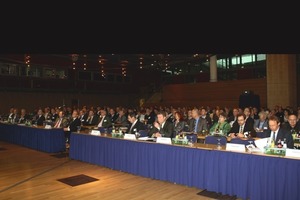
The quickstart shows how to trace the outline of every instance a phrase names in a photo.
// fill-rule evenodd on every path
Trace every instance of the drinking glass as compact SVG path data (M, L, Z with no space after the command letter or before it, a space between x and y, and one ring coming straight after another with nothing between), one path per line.
M218 141L217 145L217 149L221 149L222 147L221 148L221 144L220 140L221 142L221 137L217 137L217 141Z
M80 133L81 127L82 126L77 126L77 133Z
M250 145L248 148L248 150L251 154L252 152L252 147L253 149L252 145L253 141L251 140L248 141Z

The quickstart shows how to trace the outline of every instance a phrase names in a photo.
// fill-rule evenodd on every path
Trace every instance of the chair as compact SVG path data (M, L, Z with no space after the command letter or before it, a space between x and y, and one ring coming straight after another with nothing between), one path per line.
M254 143L254 139L252 138L245 140L243 140L239 138L234 138L232 139L231 139L230 143L239 144L244 144L245 146L250 144L249 141L252 141L252 144L255 145Z
M260 138L264 138L268 137L266 132L265 131L263 132L258 132L256 133L256 137Z
M106 133L104 132L108 133L111 133L112 132L112 128L100 127L98 127L98 129L100 132L101 133Z
M139 130L140 137L147 137L148 135L148 130Z
M222 145L226 145L227 143L227 137L225 136L215 136L209 135L205 137L205 139L204 143L207 144L218 144L218 140L216 139L221 138L220 142L221 144Z
M186 134L188 141L191 140L192 140L193 143L197 143L197 134Z

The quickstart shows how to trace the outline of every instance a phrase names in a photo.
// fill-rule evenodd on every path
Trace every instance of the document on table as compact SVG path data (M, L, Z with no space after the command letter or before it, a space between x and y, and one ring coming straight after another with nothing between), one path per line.
M138 140L147 141L155 141L155 138L153 138L146 136L148 137L142 137L138 138Z

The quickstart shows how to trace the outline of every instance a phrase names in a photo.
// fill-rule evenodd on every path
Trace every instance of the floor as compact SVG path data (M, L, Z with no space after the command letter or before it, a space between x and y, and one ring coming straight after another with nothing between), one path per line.
M36 200L55 199L99 199L103 200L107 199L120 200L124 199L128 200L153 199L157 200L162 199L182 200L186 199L191 200L195 199L200 200L209 200L214 199L196 194L202 191L199 189L157 180L141 177L95 165L74 160L69 159L68 154L55 154L57 155L45 153L0 141L0 200L17 199L32 199ZM98 180L73 187L57 180L81 174L92 177Z

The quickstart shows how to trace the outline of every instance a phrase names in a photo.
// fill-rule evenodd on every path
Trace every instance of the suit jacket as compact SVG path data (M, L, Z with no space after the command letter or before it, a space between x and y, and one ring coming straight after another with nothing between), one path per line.
M205 119L201 117L199 117L197 128L197 131L195 132L200 133L203 131L201 130L208 130L207 123L206 119ZM191 124L190 131L194 131L196 124L196 119L193 119L193 123Z
M143 123L138 120L137 121L131 129L131 126L129 127L128 132L130 134L135 134L141 130L145 130L145 127Z
M44 121L45 121L45 118L42 114L39 118L38 114L36 117L36 122L38 126L42 126Z
M69 124L70 132L76 132L77 131L77 127L80 126L81 126L81 122L79 118L74 119L76 120L72 119L72 120Z
M284 123L286 124L282 125L282 129L283 128L289 131L291 134L295 131L296 131L297 135L299 133L300 129L300 123L297 123L300 121L298 121L293 129L292 127L291 127L289 123Z
M56 113L52 115L51 118L52 122L55 122L58 117L58 114Z
M63 117L59 127L57 128L64 128L68 127L69 122L68 122L67 118ZM53 126L53 128L60 119L59 116L54 123Z
M287 148L293 149L294 147L294 141L292 135L289 131L285 129L280 127L278 131L277 136L275 140L275 144L276 146L279 140L284 141L284 138L286 138ZM271 135L271 131L270 129L267 133L267 137L270 137Z
M161 130L158 129L154 126L152 126L150 132L149 131L149 135L151 138L153 134L158 132L164 136L162 137L167 137L172 138L173 136L173 124L168 121L165 121L165 123L163 127L164 128L159 129Z
M145 118L143 119L147 120L147 124L151 124L151 125L155 122L156 116L157 115L153 112L152 111L149 115L145 114Z
M105 115L102 123L102 124L101 128L102 127L108 128L112 126L111 118L110 117L106 115L106 117ZM101 123L102 117L101 116L100 116L98 124L99 125L100 121Z
M92 126L97 125L98 125L98 123L99 119L97 115L94 115L92 119L92 120L88 117L84 124L87 125L94 125Z
M176 135L183 131L184 131L184 129L187 124L187 122L183 121L179 121L176 125L176 122L173 122L174 130L174 131Z
M23 124L27 121L25 120L29 120L29 115L25 114L24 116L20 116L19 120L18 118L18 122L19 124Z
M111 123L115 123L115 122L118 117L118 113L116 113L112 116L111 114L107 115L110 117L111 121Z
M86 114L79 116L79 118L82 124L86 124L86 122L88 118L88 114L86 112Z
M266 119L263 124L262 128L264 131L269 129L268 120ZM254 123L254 129L259 128L260 120L258 119L259 120L255 120Z
M248 124L246 123L244 124L243 133L246 132L250 132L250 133L252 137L256 137L256 132L253 127L253 124L249 123ZM229 135L231 133L239 133L240 131L240 125L237 123L233 123L233 125L229 132L228 131Z

